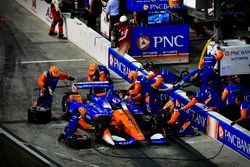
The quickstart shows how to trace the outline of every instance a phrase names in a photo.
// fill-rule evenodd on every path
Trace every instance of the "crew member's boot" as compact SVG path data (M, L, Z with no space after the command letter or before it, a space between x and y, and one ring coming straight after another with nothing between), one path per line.
M66 40L68 38L66 37L61 33L60 33L58 37L59 39L63 39Z
M56 36L58 34L56 32L50 31L49 34L51 36Z

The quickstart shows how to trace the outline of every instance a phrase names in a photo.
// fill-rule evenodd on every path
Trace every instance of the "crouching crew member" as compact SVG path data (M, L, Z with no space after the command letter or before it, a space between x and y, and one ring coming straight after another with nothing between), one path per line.
M85 135L83 137L77 129L80 127L84 129L85 130L94 130L95 128L91 125L85 122L86 115L88 111L83 107L82 106L78 108L78 112L76 114L72 116L68 123L68 124L65 128L64 133L60 134L58 141L63 142L73 148L79 149L84 148L90 148L91 146L91 139Z
M176 99L172 100L171 100L166 103L163 108L166 112L165 114L166 118L166 124L167 130L171 130L170 129L178 136L194 136L199 134L197 133L195 133L190 121L189 118L188 114L184 111L180 109L180 104L178 100Z

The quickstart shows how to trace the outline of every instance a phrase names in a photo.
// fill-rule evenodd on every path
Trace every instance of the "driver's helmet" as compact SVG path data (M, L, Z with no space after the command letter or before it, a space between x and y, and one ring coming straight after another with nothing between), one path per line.
M121 101L118 97L114 97L112 98L110 104L111 102L112 109L120 109L121 108L120 105L120 101Z

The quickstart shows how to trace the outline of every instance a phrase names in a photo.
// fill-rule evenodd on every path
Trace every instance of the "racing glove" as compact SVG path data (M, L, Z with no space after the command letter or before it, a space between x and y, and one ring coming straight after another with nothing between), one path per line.
M68 79L68 80L73 81L75 81L75 78L70 76Z

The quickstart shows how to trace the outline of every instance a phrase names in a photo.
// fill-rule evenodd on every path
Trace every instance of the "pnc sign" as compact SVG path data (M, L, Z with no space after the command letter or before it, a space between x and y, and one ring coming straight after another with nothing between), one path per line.
M131 52L131 56L140 56L157 55L178 54L182 54L180 53L188 54L189 52L189 26L184 24L180 24L182 25L175 25L159 26L137 27L132 28L132 32L133 36L132 37Z

